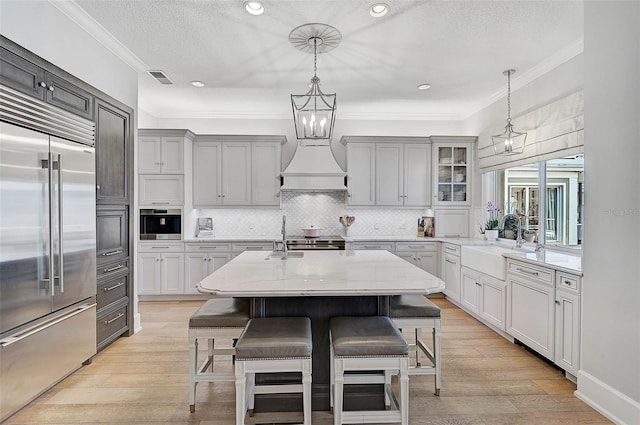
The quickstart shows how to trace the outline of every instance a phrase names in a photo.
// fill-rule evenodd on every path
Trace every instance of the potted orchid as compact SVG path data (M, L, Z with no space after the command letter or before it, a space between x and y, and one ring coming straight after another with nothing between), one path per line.
M499 215L501 211L496 205L489 201L486 206L487 218L485 225L485 232L484 232L486 240L497 240L498 236L499 228Z

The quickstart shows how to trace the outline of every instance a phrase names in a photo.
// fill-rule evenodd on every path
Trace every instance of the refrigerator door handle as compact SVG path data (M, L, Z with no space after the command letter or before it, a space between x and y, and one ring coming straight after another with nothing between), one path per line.
M79 314L96 306L96 302L91 304L84 304L79 306L70 312L52 319L43 324L29 328L20 333L12 335L0 341L0 349L6 347L32 335L42 331L61 322Z
M58 189L57 193L58 199L57 211L58 229L58 266L60 293L64 293L64 276L63 243L63 190L62 192L63 184L63 168L62 155L58 153Z
M50 219L50 229L52 229L54 224L55 224L53 215L55 206L54 199L53 174L54 170L53 153L49 152L48 155L48 161L47 166L49 186L48 199ZM51 297L55 295L55 252L54 248L55 242L54 234L50 230L49 237L49 256L48 261L49 265L49 284Z

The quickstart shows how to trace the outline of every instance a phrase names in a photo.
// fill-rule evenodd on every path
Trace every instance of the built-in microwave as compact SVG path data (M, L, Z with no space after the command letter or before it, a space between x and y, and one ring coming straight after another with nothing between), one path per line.
M180 240L182 237L182 211L179 209L140 209L140 240L165 240L169 239Z

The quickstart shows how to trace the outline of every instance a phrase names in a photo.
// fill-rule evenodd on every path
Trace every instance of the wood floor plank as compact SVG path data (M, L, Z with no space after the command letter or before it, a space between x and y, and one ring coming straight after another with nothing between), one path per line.
M229 382L198 384L196 412L190 414L188 403L188 363L187 326L189 318L204 301L170 302L139 302L143 329L132 337L121 338L94 357L92 364L83 367L6 421L5 425L89 425L232 425L235 420L235 385ZM434 298L434 302L442 308L442 388L440 397L433 396L434 376L414 376L410 382L410 425L545 425L610 424L605 418L573 395L576 386L557 369L530 352L500 336L443 298ZM313 412L313 425L332 425L334 420L330 412ZM233 370L229 360L223 359L215 363L216 370ZM206 347L200 346L200 355L204 357Z

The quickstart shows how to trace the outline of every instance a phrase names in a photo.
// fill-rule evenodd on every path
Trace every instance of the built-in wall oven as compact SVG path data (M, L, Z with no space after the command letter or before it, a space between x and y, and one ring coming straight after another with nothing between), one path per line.
M140 240L180 240L182 237L182 211L179 209L140 209Z

